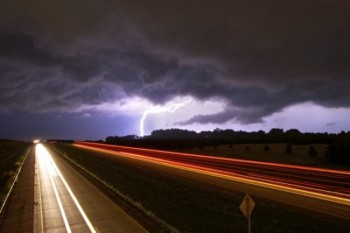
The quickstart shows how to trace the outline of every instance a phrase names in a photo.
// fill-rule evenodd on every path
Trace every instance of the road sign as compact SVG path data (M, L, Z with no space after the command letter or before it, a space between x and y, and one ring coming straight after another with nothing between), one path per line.
M239 208L245 217L247 218L251 215L252 211L255 206L255 204L250 195L247 193L244 198L239 207Z
M239 208L243 214L248 220L248 233L251 233L251 227L250 218L252 211L255 206L255 204L250 195L247 193L244 198Z

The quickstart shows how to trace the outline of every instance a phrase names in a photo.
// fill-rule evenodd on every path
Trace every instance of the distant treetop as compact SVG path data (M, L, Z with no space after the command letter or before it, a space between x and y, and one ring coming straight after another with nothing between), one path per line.
M227 142L227 144L238 143L281 143L302 144L325 143L329 143L341 141L350 142L350 132L342 132L338 134L324 133L303 133L296 129L291 129L284 131L283 129L273 128L267 133L262 130L252 132L238 131L230 129L221 129L217 128L212 131L202 131L198 133L194 131L183 129L171 128L173 129L163 129L155 130L148 136L141 137L134 135L129 135L120 137L118 136L110 136L106 138L106 141L111 143L119 141L148 140L196 140L207 141L218 140Z

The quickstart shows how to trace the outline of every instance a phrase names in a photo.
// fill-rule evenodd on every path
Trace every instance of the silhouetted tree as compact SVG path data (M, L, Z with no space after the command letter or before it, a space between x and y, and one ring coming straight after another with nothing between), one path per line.
M329 145L325 154L325 155L327 159L330 163L343 164L349 164L350 162L350 144L348 143L333 143Z
M293 152L292 146L289 142L286 146L285 151L286 154L292 154Z
M152 131L151 136L154 139L192 139L197 138L197 133L194 131L185 130L181 129L169 129L165 130L161 129L160 130L156 130Z
M284 133L283 129L276 128L272 128L269 132L269 134L276 135L282 135Z
M270 151L270 149L269 145L265 144L264 149L263 147L264 151L268 152L266 151Z
M301 134L299 130L295 129L291 129L287 130L284 134L284 138L286 142L291 143L301 143L302 141Z
M257 135L264 136L265 135L265 131L261 130L260 129L257 133L259 134Z
M302 133L297 129L290 129L286 131L285 130L285 134L291 134L298 135Z
M284 133L283 129L273 128L269 131L268 135L270 143L271 142L283 142L283 138L284 134L282 133Z
M141 138L135 135L119 136L110 136L106 137L105 142L109 144L113 144L125 146L171 150L198 148L211 147L214 143L216 147L223 145L229 145L240 144L260 143L268 145L268 143L279 143L283 142L291 144L302 143L300 144L331 143L345 143L350 141L350 132L342 132L338 134L324 133L302 133L296 129L290 129L285 132L281 129L277 128L273 128L267 133L261 130L255 132L235 131L231 129L226 129L224 130L218 128L212 131L203 131L199 133L192 131L181 129L162 129L153 131L150 135L145 136ZM292 153L291 146L290 144L286 152L287 154ZM250 149L247 145L246 152Z
M319 154L318 153L316 149L312 144L309 148L308 153L309 156L311 157L315 157Z

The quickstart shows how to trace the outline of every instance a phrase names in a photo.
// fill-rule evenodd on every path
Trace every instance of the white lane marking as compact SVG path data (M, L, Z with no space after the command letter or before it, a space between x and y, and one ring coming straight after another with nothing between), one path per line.
M38 192L39 197L40 213L41 228L41 232L44 232L44 226L43 209L43 203L42 194L41 183L40 168L38 162L37 164L38 158L38 154L36 153L36 163L37 174L38 186L39 191Z
M51 169L50 169L52 165L50 164L50 160L47 159L50 157L50 156L44 146L40 144L37 144L36 147L36 152L40 158L40 161L44 167L45 167L50 179L54 192L60 210L65 226L68 233L71 233L71 231L66 214L65 213L60 197L58 193L56 185L53 179L53 174Z
M61 200L58 193L57 188L55 184L51 173L49 176L52 184L53 186L54 192L60 209L64 222L66 229L68 233L71 233L71 230L69 225L68 220L65 213L64 208L63 208Z
M53 159L52 158L52 157L45 147L42 145L41 145L43 149L47 155L47 157L50 162L50 167L54 170L50 173L53 174L58 175L65 186L67 190L78 209L84 220L92 233L96 233L96 231L94 227L82 208L74 194L64 178Z

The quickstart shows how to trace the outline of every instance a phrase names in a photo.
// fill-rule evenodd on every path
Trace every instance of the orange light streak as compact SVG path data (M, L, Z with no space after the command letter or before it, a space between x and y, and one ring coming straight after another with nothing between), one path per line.
M255 178L230 171L224 171L217 169L179 162L158 158L151 157L144 155L126 152L120 152L112 151L109 149L97 148L102 144L94 143L76 143L75 146L110 154L127 158L140 160L146 162L174 168L202 174L206 175L248 184L284 192L291 193L314 198L350 206L350 195L331 191L308 187L295 184L286 184L282 178L274 180L267 180L271 177L263 178L265 177L255 177ZM149 151L155 152L159 150L146 150ZM187 155L183 153L176 153L178 154ZM328 173L331 169L326 169ZM171 151L166 153L172 153ZM263 162L261 163L265 164L267 163Z
M206 155L191 154L187 153L173 152L158 150L153 149L137 148L122 146L111 145L98 143L86 142L77 142L74 144L85 145L95 146L99 147L104 146L109 147L112 149L124 149L138 151L159 153L171 155L176 155L185 156L189 157L202 159L204 158L218 161L237 162L256 165L265 165L273 167L288 168L312 171L316 171L334 174L349 175L350 175L350 171L321 168L320 168L305 166L293 165L267 162L257 161L238 159L221 157L217 157Z

